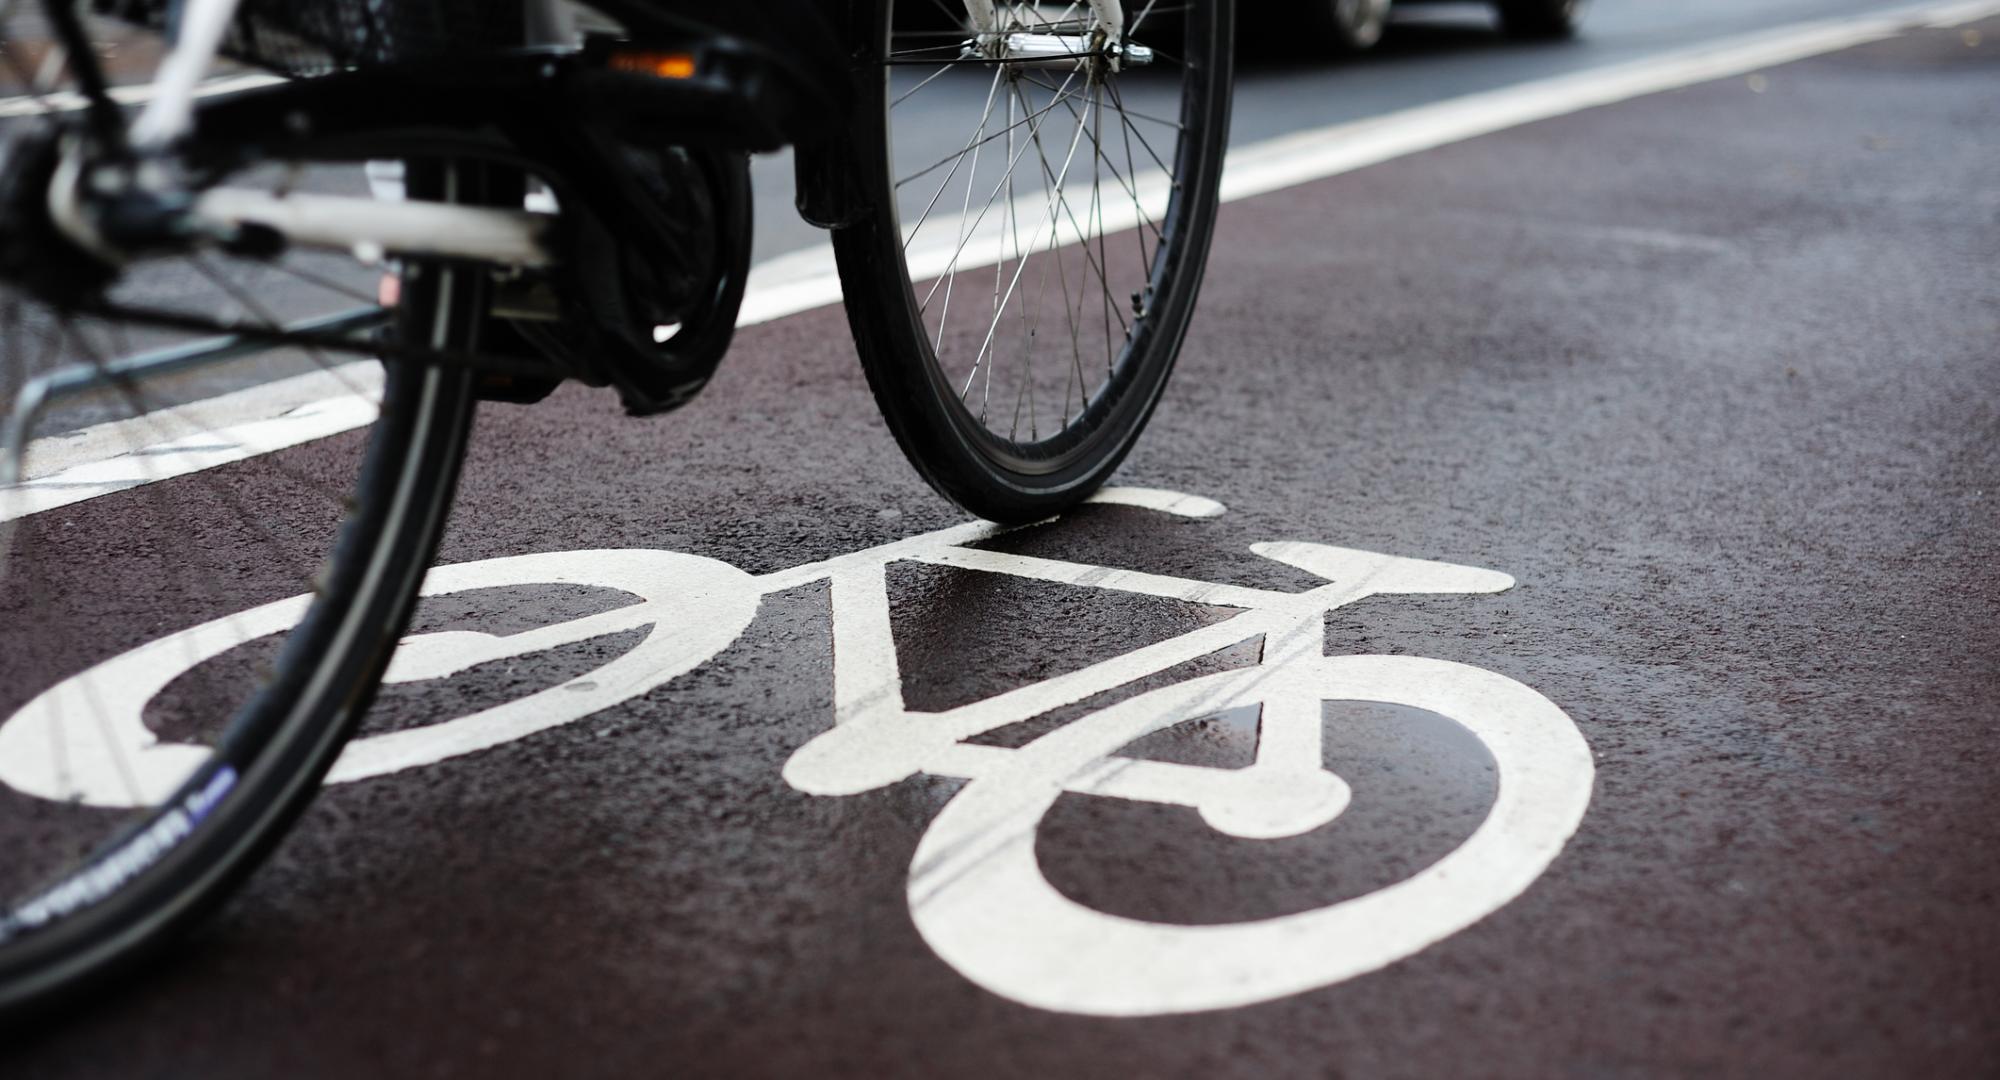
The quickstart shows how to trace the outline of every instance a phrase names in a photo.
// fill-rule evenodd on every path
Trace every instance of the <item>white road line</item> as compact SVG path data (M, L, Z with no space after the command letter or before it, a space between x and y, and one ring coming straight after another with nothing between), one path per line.
M362 360L326 371L310 372L210 398L35 441L29 447L21 484L0 491L0 523L286 448L363 426L375 420L383 376L379 363ZM150 440L139 450L127 450L139 439Z
M1222 183L1221 200L1230 202L1318 180L1454 142L1637 97L1745 73L1894 36L1913 29L1951 26L2000 13L2000 0L1955 0L1904 7L1872 15L1821 20L1725 39L1630 62L1523 83L1376 116L1280 136L1230 150ZM740 326L757 323L840 301L841 294L830 243L780 256L752 269ZM957 242L957 229L939 226L934 232L945 239L909 253L913 271L921 278L941 272ZM1147 202L1165 203L1164 177L1153 173L1134 182ZM1133 209L1105 206L1106 231L1137 224ZM994 262L973 253L998 249L976 241L966 245L961 271Z
M1470 138L1655 93L1749 72L1892 37L1914 29L1948 27L2000 14L2000 0L1953 0L1913 5L1867 15L1817 20L1703 44L1640 60L1505 87L1369 118L1286 135L1231 150L1222 183L1222 199L1232 201L1280 190ZM738 326L754 325L837 302L842 297L830 243L768 259L751 270ZM143 471L149 483L332 434L329 411L316 414L246 415L233 420L224 430L253 424L259 439L239 441L235 450L158 455L151 446L123 456L154 456ZM941 272L957 244L958 229L939 227L940 244L921 245L910 252L912 266L920 276ZM251 75L209 84L204 94L242 88L272 77ZM1164 187L1153 176L1136 181L1142 192L1163 200ZM1106 230L1132 227L1135 210L1114 219L1107 206ZM58 506L106 493L83 486ZM39 440L29 448L31 457L50 451L54 440ZM22 106L18 99L0 102L0 115ZM960 269L992 264L990 259L967 259ZM19 515L0 505L0 521ZM143 470L107 470L127 478ZM349 427L369 422L357 411ZM965 251L994 249L974 242Z
M1620 64L1518 84L1274 138L1234 148L1222 173L1222 203L1258 196L1525 124L1791 62L1933 26L1952 26L2000 13L2000 0L1957 0L1763 30ZM840 283L831 243L778 257L752 268L741 327L840 301ZM959 241L957 228L937 227L940 241L910 249L910 267L919 279L942 273ZM1165 174L1148 174L1133 182L1152 215L1167 202ZM992 257L973 254L999 249L976 241L965 244L960 271L992 265ZM1106 232L1139 224L1131 206L1105 206Z
M1277 190L1496 131L1656 93L1741 74L1889 38L1914 29L1950 26L2000 13L1997 0L1960 0L1925 4L1864 16L1821 20L1700 45L1644 59L1477 93L1362 120L1279 137L1233 151L1223 181L1223 199L1233 200Z
M62 91L40 97L22 96L0 99L0 118L37 115L47 112L67 112L83 109L87 103L82 95L74 92ZM286 80L264 72L218 78L203 84L194 92L197 98L229 93L272 85ZM109 94L117 103L129 105L143 104L154 97L155 91L151 83L110 88Z

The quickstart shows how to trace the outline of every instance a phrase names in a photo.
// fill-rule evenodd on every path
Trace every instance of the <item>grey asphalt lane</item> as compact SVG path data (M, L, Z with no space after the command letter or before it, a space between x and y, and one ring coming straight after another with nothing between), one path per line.
M1241 48L1231 142L1235 146L1569 72L1612 65L1805 21L1860 14L1895 6L1878 0L1696 0L1672 5L1640 0L1593 0L1579 39L1531 44L1499 36L1489 6L1481 3L1409 4L1395 10L1393 24L1378 48L1361 56L1314 55L1310 49L1273 48L1273 13L1262 4L1241 3ZM969 76L943 80L899 105L896 132L900 176L956 152L976 125L987 84ZM343 310L369 295L372 272L342 260L309 255L319 280L338 283L339 293L277 274L220 266L227 278L283 317ZM792 156L788 151L753 158L755 261L825 244L827 234L801 220L795 211ZM310 370L321 361L287 352L246 360L147 385L147 408L159 408ZM208 282L165 268L132 291L151 300L213 305L222 319L243 311ZM143 80L156 57L147 40L107 20L95 24L93 35L116 42L107 51L115 81ZM101 395L54 412L40 430L52 434L127 416L131 410L117 395ZM88 347L67 343L61 353L70 362L83 361L90 350L109 354L183 342L187 336L164 332L128 333L120 341L93 330ZM45 30L35 12L9 12L4 25L23 57L33 60ZM303 187L346 194L363 190L358 170L323 167L307 176ZM933 191L926 183L905 190L904 220L916 221ZM0 117L0 133L35 122L30 115ZM0 93L18 94L18 77L0 67ZM994 155L988 155L982 176L998 172ZM1172 101L1172 91L1162 85L1151 98ZM909 86L930 72L918 71L900 85Z
M1517 582L1504 593L1369 597L1324 618L1326 654L1400 658L1404 699L1328 705L1322 761L1353 789L1346 814L1304 834L1254 841L1224 834L1189 807L1074 792L1056 796L1028 843L1043 893L952 894L949 924L931 918L939 864L986 881L993 833L959 832L994 760L1018 761L1124 695L1105 693L981 735L961 766L843 795L806 793L786 766L835 716L830 587L811 577L776 582L739 638L706 664L585 717L483 750L329 788L273 860L206 930L149 971L0 1047L0 1076L1103 1076L1992 1075L2000 1070L2000 790L1993 782L2000 701L2000 112L2000 20L1934 30L1496 133L1226 206L1197 318L1167 399L1117 481L1218 499L1215 517L1106 504L975 548L1290 593L1322 581L1250 545L1289 540L1492 569ZM836 307L747 328L711 390L671 417L626 421L606 394L570 386L537 407L485 406L441 562L628 548L686 552L768 575L961 522L903 463L875 413ZM904 700L930 712L978 702L1230 620L1235 592L1169 599L906 560L884 574ZM1125 1003L1161 1001L1177 943L1440 880L1446 889L1330 934L1303 933L1242 977L1304 980L1269 999L1173 1015L1111 1017L1065 1007L1108 972L1093 968L1019 982L1049 945L1132 965ZM628 632L386 691L366 733L412 730L584 676L639 646ZM581 568L563 586L531 573L424 607L416 629L510 634L623 602ZM1247 766L1271 717L1233 710L1144 735L1123 754L1159 764ZM1516 790L1567 792L1577 764L1507 751L1547 717L1513 682L1543 695L1587 745L1595 777L1568 841L1537 824L1562 816ZM117 495L67 508L43 523L107 581L131 559ZM1401 951L1387 929L1492 893L1492 871L1525 860L1535 872L1482 917ZM1020 923L1015 904L1052 895L1102 915L1101 939ZM105 656L160 633L160 613L136 606L97 619ZM1503 807L1520 847L1484 866L1454 862ZM1140 689L1257 663L1254 643L1173 666ZM1438 710L1453 685L1506 723L1461 723ZM0 716L62 672L0 679ZM309 474L333 451L313 443L274 459ZM1384 963L1336 981L1315 976L1359 954Z
M1316 55L1307 47L1273 47L1286 39L1269 4L1241 0L1239 6L1239 67L1231 139L1235 146L1560 74L1612 65L1807 21L1871 13L1897 6L1882 0L1740 0L1591 0L1580 33L1574 41L1520 42L1499 35L1489 5L1478 3L1407 4L1392 10L1393 22L1375 50L1358 56ZM957 150L973 127L986 86L967 79L961 87L937 87L898 106L899 163L929 163ZM825 241L823 233L801 221L793 210L793 165L789 151L752 159L756 202L756 257L762 260Z

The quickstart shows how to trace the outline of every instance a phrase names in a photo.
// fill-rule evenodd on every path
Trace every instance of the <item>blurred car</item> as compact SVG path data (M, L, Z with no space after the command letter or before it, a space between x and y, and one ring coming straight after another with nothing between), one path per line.
M1370 48L1381 39L1393 5L1435 2L1439 0L1250 0L1239 4L1239 20L1254 34L1304 32L1313 44L1343 51L1358 51ZM1504 34L1523 39L1549 39L1572 36L1587 0L1491 0Z

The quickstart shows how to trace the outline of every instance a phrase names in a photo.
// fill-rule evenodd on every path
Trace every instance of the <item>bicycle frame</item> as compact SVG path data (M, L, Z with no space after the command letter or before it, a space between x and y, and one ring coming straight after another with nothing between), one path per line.
M201 194L195 216L218 236L247 227L270 229L291 244L353 252L367 260L388 252L434 258L459 258L507 267L548 267L556 257L547 237L551 215L517 210L393 203L375 199L328 196L274 196L265 192L219 188ZM159 66L153 95L129 129L130 146L142 154L163 154L193 130L195 99L242 0L186 0L177 38ZM1028 55L1074 56L1076 44L1050 35L1002 34L994 0L964 0L973 47L998 59L1012 50ZM82 146L72 147L50 193L51 214L64 232L85 248L117 262L115 249L104 241L79 207L78 180L85 167ZM561 46L572 37L560 0L522 0L532 45ZM1089 0L1089 7L1103 35L1101 46L1117 64L1125 21L1121 0Z
M209 89L202 83L243 0L186 0L176 36L141 112L129 129L104 95L92 62L80 64L79 81L99 90L86 98L98 144L138 154L126 182L150 199L175 200L175 157L194 133L205 137L210 152L266 143L273 131L311 129L316 139L350 130L372 131L387 111L432 129L414 151L436 150L451 128L493 113L497 92L545 94L545 81L566 65L585 77L598 73L567 44L576 38L559 0L521 0L533 49L438 73L377 75L366 69L294 82L263 78L208 102L197 117L195 103ZM195 193L192 213L173 227L216 238L263 235L268 243L342 251L368 264L392 255L473 261L498 268L545 269L558 262L556 214L539 209L502 208L217 187ZM359 308L340 313L331 323L265 327L209 322L166 311L124 307L108 314L188 333L219 335L200 345L120 360L120 372L134 379L197 366L261 345L292 344L462 366L541 383L572 373L541 362L504 356L443 354L355 334L388 321L383 309ZM964 0L971 36L964 47L1011 63L1076 63L1079 52L1100 50L1110 63L1146 61L1150 51L1120 43L1125 14L1120 0L1089 0L1103 39L1085 43L1059 34L1003 33L994 0ZM849 225L871 210L848 174L856 164L835 140L795 148L799 213L826 229ZM128 256L100 234L83 189L94 159L90 140L71 138L64 142L46 197L50 219L66 236L107 266L119 266ZM0 423L0 483L16 483L26 438L41 410L59 398L103 384L102 373L80 366L37 381ZM672 115L686 119L693 141L758 126L755 103L732 112L728 85L682 89ZM851 0L843 21L851 52L873 37L889 9L878 0ZM686 397L648 393L628 398L627 406L648 412L671 407ZM51 0L58 24L65 42L82 34L65 0ZM570 170L587 179L591 204L606 187L599 161ZM576 90L573 108L592 116L603 91ZM766 127L746 149L776 149L784 138ZM615 93L604 105L614 110L624 104ZM495 148L467 145L473 157Z
M251 226L272 230L290 244L352 252L370 262L389 252L436 258L457 258L523 268L548 266L554 259L545 236L550 215L500 209L399 203L369 198L318 196L276 197L266 192L220 188L201 193L193 216L210 234L223 235ZM126 133L127 146L142 157L165 155L194 129L194 102L242 0L188 0L182 7L176 38L158 67L151 96ZM68 146L49 191L50 216L71 239L114 264L124 261L81 210L79 191L87 150L81 142ZM536 44L566 41L566 18L558 0L521 0Z
M157 70L153 95L131 126L131 145L142 150L163 150L188 133L192 127L194 103L201 81L213 66L224 36L242 0L184 0L178 35ZM531 45L567 42L570 21L559 0L521 0Z

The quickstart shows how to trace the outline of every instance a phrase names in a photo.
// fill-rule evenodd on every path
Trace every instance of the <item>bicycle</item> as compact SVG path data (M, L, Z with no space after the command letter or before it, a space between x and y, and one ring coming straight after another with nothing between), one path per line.
M850 323L873 394L906 456L935 489L982 516L1008 522L1044 517L1089 496L1121 461L1157 403L1192 314L1213 224L1229 103L1233 0L938 5L942 17L905 21L893 0L737 4L715 0L610 0L592 7L611 24L579 27L555 0L495 7L461 0L95 0L107 23L53 0L35 16L0 0L10 142L0 174L0 276L15 292L0 313L0 381L14 399L0 471L1 712L176 623L194 625L308 588L296 626L193 672L152 701L141 727L183 748L164 792L126 761L103 762L124 790L118 806L0 794L0 1010L74 989L165 942L229 894L300 812L376 693L438 544L478 402L535 403L568 381L612 389L632 414L684 407L712 378L733 334L749 257L748 153L793 146L802 215L831 231ZM122 82L154 49L133 27L172 32L151 84ZM103 703L85 696L64 706L80 723L101 723Z
M430 598L525 586L586 585L638 598L636 603L503 636L466 630L414 634L403 641L387 680L412 684L617 633L647 632L631 649L542 690L465 715L361 739L349 745L327 781L354 782L438 764L565 725L650 692L724 652L749 626L765 597L826 581L831 609L835 723L790 756L784 779L808 795L851 796L924 774L970 780L929 825L912 858L907 894L914 925L940 957L987 990L1032 1006L1096 1016L1158 1015L1247 1005L1327 985L1392 963L1474 923L1520 894L1545 870L1580 823L1592 790L1592 755L1572 721L1551 701L1513 679L1463 664L1411 656L1323 655L1325 614L1375 595L1499 593L1515 583L1495 571L1295 541L1252 544L1251 551L1327 582L1294 594L1014 554L978 546L1010 530L978 521L758 576L712 558L652 550L549 552L436 567L422 590ZM1497 798L1474 833L1440 860L1392 886L1322 908L1245 923L1187 926L1108 915L1066 896L1048 882L1033 851L1038 822L1065 791L1192 809L1221 834L1250 840L1297 836L1329 824L1347 809L1351 789L1322 760L1323 701L1380 701L1439 713L1468 729L1492 754L1500 780ZM907 707L890 622L887 568L900 562L1236 608L1233 617L1105 660L940 712ZM177 791L183 745L148 743L144 704L189 669L298 622L310 598L301 595L162 637L56 686L0 724L0 784L44 798L119 802L125 793L107 770L48 770L46 738L64 738L78 759L96 734L62 726L62 703L93 683L108 687L111 731L161 794ZM1238 769L1123 758L1117 752L1155 731L1249 705L1261 710L1254 763ZM1013 750L972 740L1261 639L1255 664L1159 686L1084 715ZM1090 500L1200 519L1224 512L1213 500L1153 489L1105 488Z

